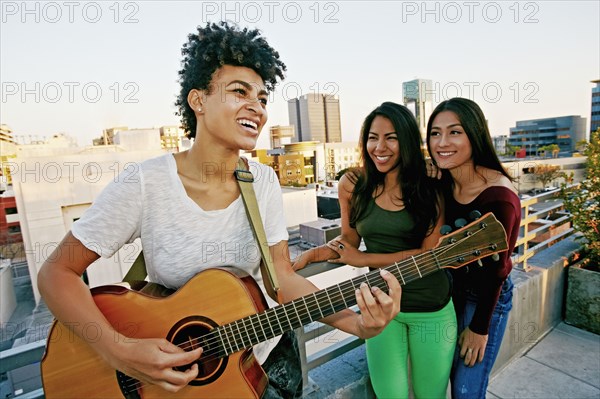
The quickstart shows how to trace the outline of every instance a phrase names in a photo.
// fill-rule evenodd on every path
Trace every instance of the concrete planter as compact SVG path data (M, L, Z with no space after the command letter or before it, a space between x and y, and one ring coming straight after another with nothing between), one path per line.
M572 325L600 335L600 272L583 269L576 264L569 267L568 273L566 303L565 316L565 322Z

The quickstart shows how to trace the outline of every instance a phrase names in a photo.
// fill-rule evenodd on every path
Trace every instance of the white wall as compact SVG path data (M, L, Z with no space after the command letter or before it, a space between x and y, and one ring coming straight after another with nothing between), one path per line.
M283 197L283 205L286 222L286 227L297 227L301 223L313 221L318 219L316 192L314 188L294 188L282 187Z
M79 217L107 184L131 162L138 162L162 154L161 150L147 151L115 152L113 147L95 148L93 152L84 150L77 153L38 157L19 156L10 166L13 178L13 184L19 213L24 244L34 293L37 302L40 297L37 288L37 274L41 266L69 230L74 217ZM135 258L133 252L136 248L132 244L123 248L111 259L101 259L87 271L91 286L113 283L120 280Z
M3 263L0 267L0 325L6 324L9 320L17 306L15 293L13 284L12 271L9 260L5 261L3 259Z
M122 130L117 132L114 139L115 144L119 145L128 151L135 151L140 149L157 150L161 149L160 129L156 128L157 129L140 129Z

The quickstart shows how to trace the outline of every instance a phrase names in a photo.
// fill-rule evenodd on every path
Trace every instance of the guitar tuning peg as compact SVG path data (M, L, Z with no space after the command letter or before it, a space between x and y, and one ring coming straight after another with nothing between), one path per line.
M492 259L495 261L499 261L500 258L498 254L496 253L492 255Z
M440 234L445 235L446 235L452 232L452 227L448 225L443 225L440 229Z
M482 216L480 212L478 210L474 210L469 213L469 218L473 221L478 219Z
M465 226L467 223L467 221L463 218L458 218L454 223L457 228L461 228Z
M481 267L483 266L481 259L479 259L477 260L477 264L480 268Z

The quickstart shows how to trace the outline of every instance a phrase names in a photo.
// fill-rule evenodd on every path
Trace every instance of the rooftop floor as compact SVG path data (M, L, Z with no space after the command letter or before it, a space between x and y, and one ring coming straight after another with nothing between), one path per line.
M488 387L487 399L504 398L567 398L578 399L590 398L600 399L600 336L568 325L564 323L560 323L520 357L510 362L493 377ZM311 386L306 390L305 399L353 399L357 398L370 399L375 397L369 381L364 345L310 371Z

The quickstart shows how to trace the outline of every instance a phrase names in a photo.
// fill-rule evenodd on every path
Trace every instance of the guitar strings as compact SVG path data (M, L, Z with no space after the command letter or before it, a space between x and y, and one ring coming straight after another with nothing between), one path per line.
M352 294L357 287L352 283L358 280L364 280L370 286L385 286L384 280L374 271L334 286L329 287L319 292L298 299L276 308L269 309L263 313L251 315L220 327L224 334L227 341L217 336L221 331L212 330L204 336L204 345L209 346L214 343L214 339L222 342L225 352L233 353L251 346L266 339L269 334L264 331L262 324L258 319L260 329L257 331L253 319L267 318L272 336L280 335L288 329L279 327L278 331L273 330L272 325L285 325L278 316L276 312L283 313L291 329L304 324L303 320L307 318L312 321L323 317L319 303L327 298L334 313L347 307L355 305L355 300L349 306L344 298L346 294ZM424 273L426 275L438 269L437 265L440 260L445 262L454 258L438 259L430 251L416 256L430 258L419 267L412 268L411 258L390 266L387 268L396 268L403 279L411 281ZM296 326L292 324L287 315L295 313L301 322ZM468 238L466 238L450 245L437 249L444 253ZM411 269L406 268L403 275L399 266L411 266ZM305 302L304 306L300 305L300 313L295 305L301 301ZM242 346L236 343L235 348L230 341L237 342L241 341ZM463 255L468 255L472 252L454 255L458 258ZM249 332L254 332L255 340L250 336ZM312 302L308 307L306 298ZM249 344L245 343L244 332ZM190 342L191 347L195 346L195 342ZM258 337L261 330L263 338ZM329 291L333 291L333 295L329 296ZM205 354L212 354L209 349ZM315 314L317 309L321 315ZM250 323L249 329L246 322ZM226 347L229 343L229 351ZM226 331L229 326L230 332ZM237 332L233 329L235 325ZM316 297L321 294L321 298ZM369 281L373 279L377 281Z
M215 354L210 352L210 347L216 341L221 341L225 352L233 353L267 339L268 335L275 336L279 335L288 329L280 327L277 331L273 329L273 325L285 325L278 316L278 313L283 314L291 329L295 327L287 315L292 308L301 321L300 325L304 324L303 319L315 320L324 317L318 302L328 299L334 312L354 305L355 301L351 298L352 304L348 306L343 294L351 294L356 288L354 282L361 283L363 279L370 286L385 285L383 281L375 271L318 292L304 297L278 307L269 309L259 314L255 314L217 328L204 335L203 345L209 349L205 354ZM389 266L389 268L397 268L402 279L411 281L418 276L422 275L421 270L426 275L438 269L437 264L440 260L430 253L426 252L416 257L429 257L428 262L421 262L423 266L405 270L403 274L400 270L400 266L412 266L410 258L401 263ZM258 319L260 329L257 330L253 319L266 318L270 328L265 331ZM194 348L198 343L199 339L194 339L195 343L187 341L179 345L185 349ZM295 304L304 301L304 306L300 305L300 312ZM452 246L457 246L460 242L447 246L446 250L450 250ZM244 334L248 338L249 344L245 343ZM469 251L455 256L468 255ZM250 332L253 332L256 339L252 339ZM453 258L441 259L445 262ZM321 313L321 317L315 312L317 310ZM331 297L328 291L334 291ZM312 302L307 306L307 300ZM235 343L241 340L241 345ZM225 339L221 338L221 334L225 336ZM263 338L259 337L261 331ZM446 252L443 247L441 252ZM317 298L320 293L321 298ZM233 328L236 327L237 333ZM228 326L230 331L226 330ZM373 282L372 279L378 280Z
M322 307L319 302L318 294L325 294L331 306L332 313L326 312L328 316L349 306L344 298L347 294L351 306L356 305L356 298L352 295L357 288L353 282L361 283L365 282L371 287L376 286L380 288L387 285L376 270L319 291L312 294L312 303L308 306L307 299L311 300L311 294L282 305L268 309L261 313L248 316L234 322L220 326L210 331L201 338L211 337L202 341L203 347L208 348L199 360L201 363L204 356L205 360L212 360L225 357L254 345L267 339L265 332L259 319L259 324L263 333L263 339L260 339L254 326L253 317L257 319L266 318L271 330L272 337L279 335L288 330L277 316L277 312L284 313L291 329L296 328L305 324L303 320L307 317L311 322L323 317ZM447 258L436 256L431 250L386 267L384 267L398 278L397 272L403 280L410 282L420 277L442 269L438 265L457 259L462 256L472 255L474 251L486 249L490 245L486 245L474 250L473 248ZM442 253L446 252L483 230L479 230L474 233L445 246L432 249ZM142 388L145 384L136 379L129 377L133 382L125 387L127 393ZM185 350L192 350L196 345L193 341L200 343L200 337L176 345ZM292 306L300 322L297 327L293 326L287 315ZM249 321L256 338L255 342L249 335L245 320ZM242 323L250 344L246 346L239 324ZM301 315L295 306L295 302L304 301L305 313L301 308ZM225 342L220 336L221 329L229 343L230 351L226 348ZM243 346L236 345L235 351L230 341L236 342L240 337ZM281 324L280 333L276 333L271 324ZM333 299L329 296L328 291L337 291ZM228 325L231 330L232 336L225 330ZM238 333L232 329L235 323ZM418 259L421 267L414 262ZM403 267L407 270L401 271L399 267ZM210 359L205 359L212 355L216 355ZM212 345L214 345L215 350L211 351ZM397 269L396 273L389 269Z

